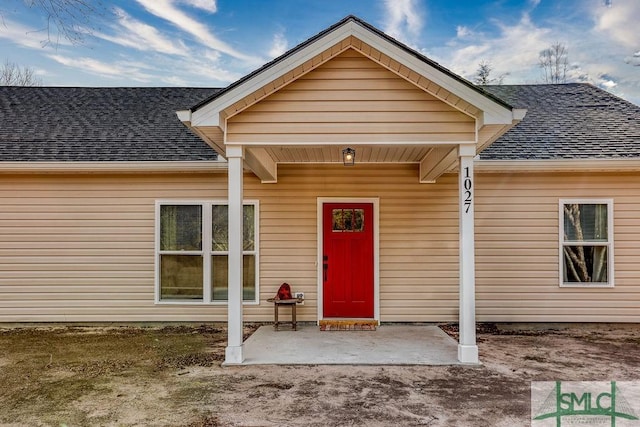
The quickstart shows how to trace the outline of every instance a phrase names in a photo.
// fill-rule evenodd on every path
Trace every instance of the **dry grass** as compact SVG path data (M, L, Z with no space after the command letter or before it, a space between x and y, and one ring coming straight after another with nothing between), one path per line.
M46 425L89 425L108 421L109 416L89 419L86 411L73 405L87 395L124 397L114 391L118 379L133 378L140 382L162 380L185 368L194 366L209 367L219 365L223 358L226 331L222 328L204 325L195 327L189 326L175 326L140 328L134 327L97 328L93 327L65 327L0 329L0 371L3 381L0 390L0 423L29 423L36 419ZM211 426L218 425L214 418L207 415L193 425Z
M526 329L485 324L479 327L478 339L483 365L478 367L456 366L443 367L407 366L256 366L220 368L227 336L223 325L144 327L57 327L0 329L0 426L180 426L197 427L232 426L317 426L338 425L361 426L407 425L497 427L529 424L531 381L576 380L640 380L640 328L636 325L582 325L567 329L547 328ZM456 325L448 325L442 328L455 335Z

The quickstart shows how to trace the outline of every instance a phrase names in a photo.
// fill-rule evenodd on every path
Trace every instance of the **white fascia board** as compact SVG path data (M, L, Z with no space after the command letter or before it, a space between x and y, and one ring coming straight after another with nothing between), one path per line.
M484 125L505 124L515 124L522 120L527 113L527 109L517 108L519 109L514 108L514 109L505 114L496 115L492 112L488 111L483 112L480 122Z
M379 147L404 145L411 146L449 146L461 144L475 144L476 142L472 140L448 141L415 141L411 140L407 141L398 140L388 141L346 141L309 142L299 141L269 142L233 142L233 144L242 145L249 147L271 147L275 146L280 147L309 148L321 148L331 146L339 146L357 148L364 146L381 146Z
M523 120L528 110L524 108L515 108L511 111L513 111L513 120L518 121L519 121Z
M504 124L511 124L514 122L513 115L511 111L497 113L493 111L483 111L482 113L483 121L482 119L483 124L487 125Z
M226 161L219 160L217 161L181 161L117 162L76 162L72 161L60 162L45 161L41 162L0 162L0 173L166 173L206 173L225 172L227 168Z
M257 74L246 81L203 106L192 114L192 122L194 126L220 126L220 112L229 106L268 84L295 68L335 45L353 34L354 22L348 22L342 26L325 35L299 51L294 53Z
M191 110L180 110L175 112L179 120L183 123L188 127L191 127Z
M480 110L484 112L484 119L486 124L511 124L514 118L511 110L507 108L445 73L431 66L400 47L388 42L365 28L358 25L355 29L353 35L388 56L398 61L407 67L422 75L426 78L434 83L473 105Z
M483 173L524 173L547 172L635 172L640 171L640 158L634 158L632 159L573 159L569 160L563 159L555 160L551 159L543 160L486 160L476 159L475 164L476 172Z

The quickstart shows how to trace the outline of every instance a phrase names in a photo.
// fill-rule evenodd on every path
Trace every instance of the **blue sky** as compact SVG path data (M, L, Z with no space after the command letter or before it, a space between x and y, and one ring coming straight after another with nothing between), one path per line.
M589 82L640 105L640 0L263 0L128 0L102 1L110 8L93 19L93 30L87 33L82 44L73 44L62 38L56 43L44 43L49 38L56 40L55 27L48 36L46 16L36 9L27 7L24 0L2 0L0 7L0 61L8 61L33 68L45 85L82 86L225 86L350 14L356 15L464 77L472 80L481 61L487 61L493 66L492 77L504 76L504 84L540 83L544 80L538 64L538 52L559 41L568 48L571 81Z

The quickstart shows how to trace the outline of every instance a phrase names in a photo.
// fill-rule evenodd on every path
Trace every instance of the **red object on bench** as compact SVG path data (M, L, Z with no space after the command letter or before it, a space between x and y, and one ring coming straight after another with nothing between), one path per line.
M291 290L290 285L284 282L280 287L275 297L266 300L274 303L274 329L278 330L280 324L278 312L280 306L290 306L292 311L291 316L291 321L292 329L295 330L297 325L296 318L296 304L302 300L294 299Z
M286 283L283 283L280 287L278 291L275 299L278 300L282 300L293 299L293 297L291 291L290 285Z

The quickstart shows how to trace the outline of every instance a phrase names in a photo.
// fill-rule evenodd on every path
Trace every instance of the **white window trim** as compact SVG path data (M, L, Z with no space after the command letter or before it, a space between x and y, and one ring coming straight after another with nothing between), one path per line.
M154 271L154 282L155 304L162 305L211 305L226 306L228 301L213 301L211 285L211 255L220 255L228 252L213 251L211 239L212 227L212 205L228 205L228 200L191 200L155 200L155 231L154 258L155 262ZM203 257L203 301L165 300L160 299L160 223L160 209L161 205L198 205L202 207L202 251L180 251L175 254L190 255L199 255ZM259 250L260 246L259 215L260 211L259 200L243 200L243 205L254 205L254 251L243 251L243 255L255 255L255 299L251 301L243 301L243 305L259 305L259 295L260 261ZM171 251L163 251L163 254L171 253Z
M574 288L614 288L614 259L614 224L613 199L559 199L559 285L561 287ZM608 242L585 242L585 246L607 246L607 283L597 283L564 282L564 276L563 272L564 268L564 253L563 248L565 245L564 234L564 204L607 204L607 228ZM580 245L580 243L575 242L571 242L570 245Z

